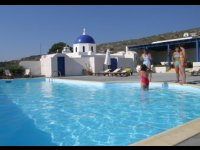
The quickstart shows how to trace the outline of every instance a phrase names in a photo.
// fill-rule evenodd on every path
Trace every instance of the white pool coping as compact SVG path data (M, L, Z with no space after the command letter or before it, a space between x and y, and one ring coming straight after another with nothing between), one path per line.
M186 140L187 139L200 133L200 118L199 118L197 119L196 119L181 125L171 129L165 131L155 135L148 138L135 143L128 145L131 146L174 146Z

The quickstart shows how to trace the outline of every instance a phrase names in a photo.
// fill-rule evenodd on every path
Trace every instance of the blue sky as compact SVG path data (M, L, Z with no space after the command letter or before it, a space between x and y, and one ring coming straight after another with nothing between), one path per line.
M41 49L43 54L47 53L52 44L60 41L65 42L71 46L77 37L81 34L84 27L86 28L86 33L93 36L97 44L132 39L139 38L163 33L188 29L196 27L200 27L200 6L190 5L122 5L80 5L46 5L36 5L12 6L0 5L0 12L0 61L3 61L21 58L27 56L40 54L40 42L41 44Z

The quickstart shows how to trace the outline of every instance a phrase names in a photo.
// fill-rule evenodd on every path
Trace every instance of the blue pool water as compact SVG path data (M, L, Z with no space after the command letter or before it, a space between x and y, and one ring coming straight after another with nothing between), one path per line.
M43 79L33 79L31 80L14 80L10 83L5 83L5 81L0 81L0 145L128 145L156 134L200 117L200 89L192 87L174 85L164 86L158 83L150 84L150 91L141 91L139 83L113 83L107 84L90 82L55 80L53 82Z

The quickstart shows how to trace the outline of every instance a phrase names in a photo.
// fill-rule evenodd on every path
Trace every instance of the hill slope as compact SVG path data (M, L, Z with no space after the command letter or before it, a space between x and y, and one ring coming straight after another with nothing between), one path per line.
M97 45L97 52L105 52L107 48L108 49L110 49L114 54L114 52L123 51L125 50L125 46L130 45L136 45L149 44L155 41L171 39L177 38L181 38L185 32L191 33L195 32L200 33L200 27L199 27L197 28L196 28L185 30L174 32L170 32L163 34L155 35L143 38L137 39L133 39L121 41L114 42L108 43L104 43Z

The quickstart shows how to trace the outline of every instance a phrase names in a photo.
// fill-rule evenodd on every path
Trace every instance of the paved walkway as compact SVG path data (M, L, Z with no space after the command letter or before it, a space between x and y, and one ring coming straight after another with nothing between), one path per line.
M76 80L92 81L107 82L140 82L140 76L137 74L133 74L133 76L125 77L118 77L100 76L75 76L61 77L65 79ZM156 73L152 74L152 82L175 82L176 78L175 77L175 73L165 73L157 74L159 73ZM200 134L198 134L176 145L177 146L200 146ZM187 75L187 83L190 84L196 85L200 86L200 76L193 76Z
M140 76L137 74L133 74L133 76L123 77L119 77L113 76L115 77L109 76L76 76L60 77L63 78L73 80L78 80L91 81L108 82L140 82ZM163 73L157 74L159 73L155 73L153 74L152 75L152 82L175 82L176 78L174 73ZM187 75L187 82L190 84L195 84L200 85L200 76L191 76Z

